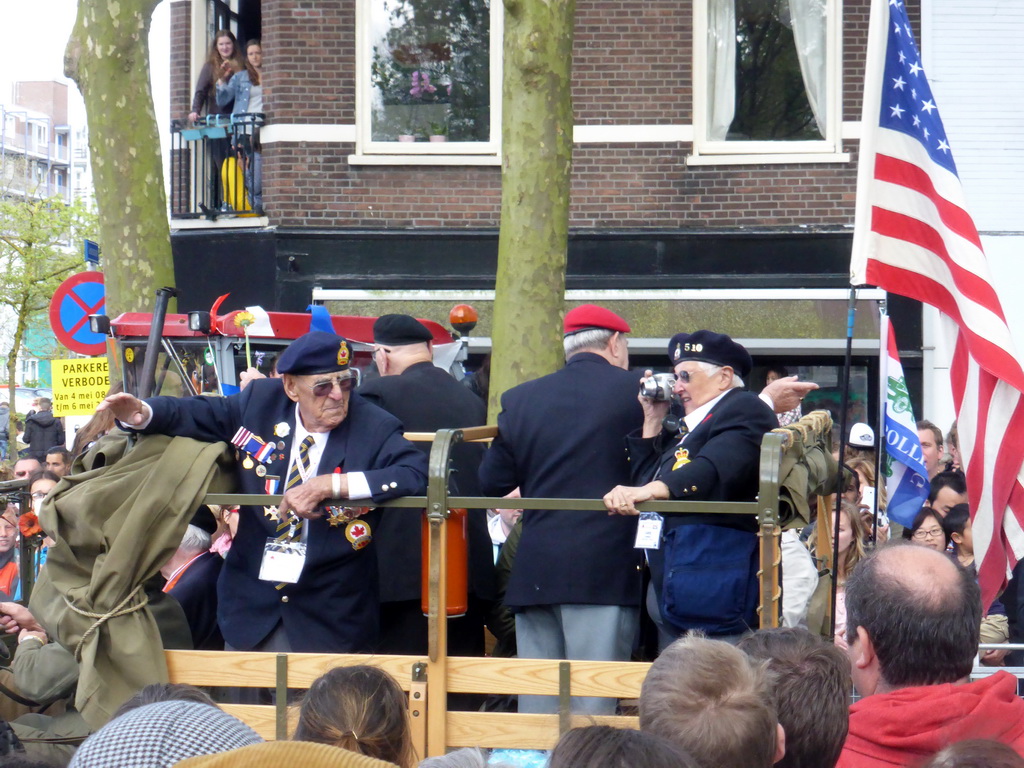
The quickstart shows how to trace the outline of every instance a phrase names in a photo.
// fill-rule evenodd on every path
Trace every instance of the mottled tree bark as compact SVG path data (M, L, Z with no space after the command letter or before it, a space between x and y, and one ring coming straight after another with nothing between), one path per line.
M570 84L575 1L571 0L505 0L502 142L502 203L493 334L494 349L490 380L490 420L496 418L501 393L522 382L557 370L564 362L561 341L561 319L563 311L568 230L573 119Z
M160 0L79 0L77 19L65 52L65 74L76 82L83 96L87 112L91 161L98 208L106 290L107 314L113 317L125 311L152 311L155 289L175 285L158 133L150 84L148 38L152 14Z

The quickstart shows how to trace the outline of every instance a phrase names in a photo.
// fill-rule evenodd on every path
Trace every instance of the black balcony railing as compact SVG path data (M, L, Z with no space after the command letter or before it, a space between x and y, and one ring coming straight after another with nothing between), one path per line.
M210 114L194 125L186 120L172 120L170 170L171 216L178 219L235 217L260 215L254 208L254 181L259 128L265 123L263 113L239 113L228 116Z

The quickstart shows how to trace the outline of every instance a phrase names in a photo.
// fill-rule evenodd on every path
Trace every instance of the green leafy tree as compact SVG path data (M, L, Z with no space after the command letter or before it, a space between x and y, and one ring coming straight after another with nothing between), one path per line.
M26 332L32 324L46 322L42 319L59 284L82 266L79 247L83 238L95 238L98 226L96 215L81 202L67 203L59 197L39 199L27 195L23 197L7 196L0 199L0 306L10 318L12 343L7 359L8 394L12 417L9 424L9 444L13 452L16 441L16 429L14 420L17 361L23 349Z
M100 219L100 236L104 250L104 273L108 314L114 316L126 311L152 311L155 290L175 283L158 132L150 84L148 38L152 15L160 0L79 0L77 18L65 52L65 74L79 86L86 106L92 170Z

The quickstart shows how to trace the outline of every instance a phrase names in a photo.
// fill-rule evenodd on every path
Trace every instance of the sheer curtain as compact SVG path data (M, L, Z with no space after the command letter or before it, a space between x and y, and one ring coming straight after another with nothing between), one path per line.
M806 93L820 133L823 138L827 136L827 84L826 80L827 12L827 0L788 0L793 34ZM722 0L711 0L716 3Z
M724 141L734 117L736 93L736 19L735 0L706 0L708 12L707 35L707 139L714 141Z

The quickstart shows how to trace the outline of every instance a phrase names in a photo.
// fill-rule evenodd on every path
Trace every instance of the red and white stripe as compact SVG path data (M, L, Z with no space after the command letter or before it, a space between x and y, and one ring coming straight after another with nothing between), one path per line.
M1024 376L990 274L978 232L966 208L963 190L958 176L932 161L918 140L900 132L878 127L882 90L885 28L890 22L886 0L874 0L869 40L851 279L852 285L871 284L934 306L941 312L943 329L954 352L950 370L962 461L965 469L972 512L975 554L985 605L989 604L1003 587L1010 570L1024 555L1024 443Z

